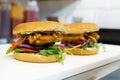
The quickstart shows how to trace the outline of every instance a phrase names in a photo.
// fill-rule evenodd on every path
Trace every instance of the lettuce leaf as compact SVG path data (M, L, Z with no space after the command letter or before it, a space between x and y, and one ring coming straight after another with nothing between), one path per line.
M57 47L59 46L53 45L49 47L39 51L39 54L46 56L56 54L60 55L59 56L59 57L58 61L62 61L63 59L62 54L62 50L61 50Z
M91 42L89 43L83 47L83 49L88 48L99 48L99 45L96 43Z
M19 48L19 47L15 47L14 52L21 53L24 51ZM13 52L14 51L9 50L11 49L9 47L8 50L7 49L6 54L9 54Z
M12 52L9 47L6 52L6 54L10 54Z

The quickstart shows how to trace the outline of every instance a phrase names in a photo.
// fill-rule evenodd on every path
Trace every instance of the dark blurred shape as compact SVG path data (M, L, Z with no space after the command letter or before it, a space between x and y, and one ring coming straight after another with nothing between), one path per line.
M10 37L10 3L9 5L8 0L0 0L0 43L7 43L7 42Z
M55 21L59 22L59 21L58 17L52 16L48 16L47 19L49 21Z
M100 36L99 42L101 42L111 44L116 44L120 45L120 29L102 29L102 27L98 33Z

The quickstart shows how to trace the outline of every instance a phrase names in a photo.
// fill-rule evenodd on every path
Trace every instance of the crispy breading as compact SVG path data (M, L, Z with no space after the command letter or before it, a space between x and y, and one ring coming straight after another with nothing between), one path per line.
M74 34L75 35L70 34L66 34L62 35L62 41L66 41L70 42L80 40L84 41L89 38L94 42L97 42L97 39L99 39L99 35L97 33L93 32L91 33L77 34L76 35Z
M93 38L99 39L100 37L97 33L93 32L88 35L95 37Z
M50 43L62 41L65 42L63 41L68 41L69 42L81 40L84 41L88 39L89 37L93 42L97 42L97 39L99 39L99 35L97 33L93 32L90 33L78 34L71 35L73 34L63 34L53 33L45 34L37 33L26 35L20 35L22 34L16 35L20 37L18 38L22 38L26 37L26 39L29 43L30 44L37 45L41 45L39 46L46 44L46 43Z
M93 42L97 42L98 38L99 40L99 35L97 33L93 32L85 34L86 37L91 39Z
M83 34L71 35L65 34L63 35L62 36L62 41L66 41L70 42L80 40L86 40Z
M37 33L33 35L29 35L27 38L27 40L28 40L30 44L39 45L43 45L47 43L51 43L60 41L61 39L59 34L53 33L52 35L46 34L48 35L42 35L39 33Z

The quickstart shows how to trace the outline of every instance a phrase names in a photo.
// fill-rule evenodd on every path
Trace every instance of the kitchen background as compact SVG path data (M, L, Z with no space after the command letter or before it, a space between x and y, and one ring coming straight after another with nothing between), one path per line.
M14 36L12 36L12 27L13 27L17 24L23 22L23 17L25 17L24 21L26 22L33 21L38 21L53 20L58 21L64 24L68 23L85 22L93 22L99 25L101 29L100 30L98 33L99 33L101 37L99 41L100 42L119 45L120 43L120 36L119 38L120 30L120 0L37 0L37 5L35 0L32 2L29 0L0 0L1 1L0 6L0 44L4 44L10 42L11 42L11 38L14 38ZM120 78L118 74L120 74L120 70L117 71L108 76L100 80L113 80L112 78L119 80ZM34 12L27 14L23 14L26 16L24 16L21 14L20 13L24 12L24 9L31 10L35 10L35 12L33 11ZM18 3L16 4L20 6L17 9L15 8L13 9L11 5L12 2ZM3 12L2 14L2 10L7 10L9 11L5 13ZM14 9L18 10L18 12L16 11L14 11ZM32 16L29 15L32 14ZM3 26L4 24L4 28ZM11 15L13 16L10 16ZM117 78L114 78L115 77Z
M14 27L16 24L21 23L21 21L19 21L24 18L21 17L25 17L25 19L25 21L35 21L52 20L56 20L62 23L68 23L85 22L93 22L99 25L101 29L98 33L99 33L101 37L99 41L101 42L113 44L120 44L120 38L115 36L119 36L120 32L120 0L37 0L37 4L36 5L35 0L0 0L1 2L5 3L8 1L7 5L3 5L3 7L9 7L10 13L12 13L12 17L13 17L16 17L14 18L15 19L11 18L10 24L9 21L10 20L4 21L7 17L4 16L8 14L0 15L0 23L1 27L0 32L1 36L0 43L4 43L12 41L10 39L9 41L5 40L6 36L7 38L11 38L11 35L7 32L12 31L12 28L10 27ZM14 1L17 5L21 6L21 8L19 11L20 6L17 10L14 11L14 9L11 10L12 6L11 5ZM29 11L28 13L23 16L21 13L25 11L23 10L22 9L23 8L29 10ZM35 13L34 11L32 12L31 13L30 10L36 10L37 12ZM2 27L2 25L7 25L9 26ZM20 19L16 21L15 21L16 19L15 18L16 18ZM108 36L111 35L111 38ZM1 19L2 16L3 19ZM3 22L3 23L1 22L2 20ZM0 9L1 11L1 7ZM19 16L18 14L19 12ZM25 16L27 16L26 18ZM33 16L30 16L31 15ZM8 33L5 33L6 32Z

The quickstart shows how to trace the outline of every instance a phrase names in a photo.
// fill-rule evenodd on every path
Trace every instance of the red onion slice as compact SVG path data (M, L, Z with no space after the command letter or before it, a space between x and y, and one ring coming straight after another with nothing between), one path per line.
M72 48L75 47L79 47L80 48L86 45L92 41L93 40L89 39L84 42L77 45L75 43L75 45L68 42L67 45Z
M33 49L40 50L38 49L43 49L45 47L39 46L41 47L36 46L32 46L28 44L20 44L19 47L23 47Z

